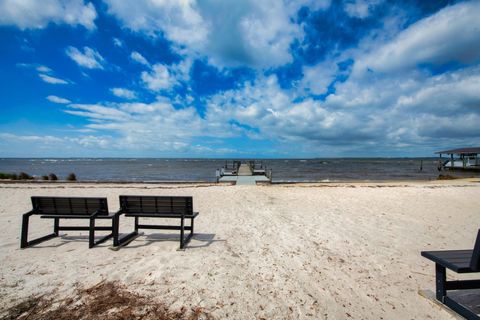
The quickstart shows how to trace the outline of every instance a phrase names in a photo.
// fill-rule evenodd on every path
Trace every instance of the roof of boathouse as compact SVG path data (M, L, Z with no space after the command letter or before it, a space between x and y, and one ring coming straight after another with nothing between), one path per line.
M463 148L447 150L435 152L437 154L480 154L480 147L470 147L468 148Z

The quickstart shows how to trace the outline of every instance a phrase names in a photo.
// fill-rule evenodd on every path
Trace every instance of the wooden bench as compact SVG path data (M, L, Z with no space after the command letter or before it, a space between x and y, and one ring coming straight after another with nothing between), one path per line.
M193 199L189 196L120 196L120 210L116 213L120 215L125 214L126 217L134 217L135 221L134 231L123 238L119 240L118 233L118 223L119 219L115 219L114 246L118 246L123 244L138 234L138 229L153 229L180 230L180 249L183 249L190 240L194 233L194 220L198 213L193 211ZM140 224L138 218L171 218L180 220L180 225L162 225ZM185 219L190 219L190 226L185 225ZM185 237L185 231L191 232Z
M446 268L458 273L473 273L480 272L480 231L479 229L473 250L455 250L433 251L421 251L422 256L435 262L436 278L436 299L461 315L467 319L480 319L478 315L471 310L452 299L447 294L448 290L476 289L480 288L480 280L466 280L446 281Z
M107 200L106 198L90 198L68 197L41 197L35 196L31 198L33 209L23 215L21 238L21 248L25 248L58 236L60 231L65 230L89 230L89 246L90 248L109 239L113 236L114 216L109 214ZM41 218L54 220L53 233L30 241L28 239L29 220L32 215L39 215ZM89 226L60 226L60 219L89 219ZM108 219L112 220L112 226L95 226L96 219ZM111 233L95 242L95 230L111 231Z

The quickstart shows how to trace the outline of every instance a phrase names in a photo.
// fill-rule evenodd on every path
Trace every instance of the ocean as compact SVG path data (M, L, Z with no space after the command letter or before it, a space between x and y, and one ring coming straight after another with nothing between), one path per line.
M18 173L22 171L34 176L40 176L55 173L60 179L64 179L72 171L80 181L205 181L211 182L215 181L215 171L225 165L225 159L185 159L129 158L125 159L103 158L40 158L24 159L5 158L0 160L0 172L9 173ZM272 170L272 182L317 182L363 180L371 181L382 180L430 180L437 179L439 174L471 177L480 174L473 172L438 172L437 167L437 158L327 158L323 159L263 159L264 163ZM419 170L422 162L424 170Z

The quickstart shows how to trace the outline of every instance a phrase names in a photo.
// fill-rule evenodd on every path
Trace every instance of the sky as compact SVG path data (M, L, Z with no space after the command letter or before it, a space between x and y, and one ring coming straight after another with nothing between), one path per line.
M41 0L0 0L0 157L191 157L214 158L397 157L434 156L433 151L480 145L480 1L292 0Z

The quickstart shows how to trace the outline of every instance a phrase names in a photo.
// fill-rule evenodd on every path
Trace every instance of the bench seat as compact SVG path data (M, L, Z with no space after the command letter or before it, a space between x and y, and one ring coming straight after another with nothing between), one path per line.
M40 218L47 219L53 219L57 218L64 219L89 219L89 216L87 215L54 215L44 214L46 215L41 215ZM95 219L110 219L114 218L114 214L110 214L108 215L97 215L96 214Z
M458 273L469 273L476 272L471 269L470 264L473 252L473 250L446 250L442 251L422 251L421 254L424 257L449 269Z
M127 217L138 217L165 218L182 218L182 217L181 213L170 213L172 214L166 213L129 213L124 215ZM186 218L195 218L200 213L196 212L192 213L194 214L184 214L183 217Z

